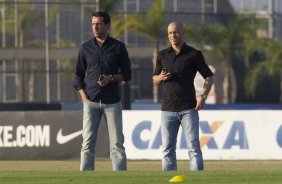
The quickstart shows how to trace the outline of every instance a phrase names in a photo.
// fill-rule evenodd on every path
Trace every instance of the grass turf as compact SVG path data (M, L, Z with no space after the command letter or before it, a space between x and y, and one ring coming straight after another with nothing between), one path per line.
M11 184L36 184L40 183L47 184L78 184L82 183L109 184L161 184L168 183L171 178L176 175L184 175L187 179L184 183L221 184L229 184L238 183L242 184L246 183L250 184L281 183L282 179L282 161L206 161L205 164L206 170L201 172L192 172L188 170L188 161L178 161L178 171L174 171L166 172L160 171L161 161L128 161L128 171L124 172L111 172L111 162L108 160L101 160L96 162L96 166L97 170L94 172L82 172L78 171L79 163L78 161L0 161L0 183Z

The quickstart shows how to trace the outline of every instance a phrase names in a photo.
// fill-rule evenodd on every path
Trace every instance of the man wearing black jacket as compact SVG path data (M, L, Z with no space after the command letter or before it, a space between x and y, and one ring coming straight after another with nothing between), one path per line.
M131 66L127 50L124 44L108 35L108 31L110 27L110 16L105 12L97 12L92 14L92 27L94 38L82 44L79 51L76 68L76 75L74 83L74 87L79 91L83 104L83 129L82 134L83 140L81 152L81 161L80 170L95 170L95 149L99 124L100 124L101 116L104 115L107 125L109 133L110 149L110 154L114 171L127 169L127 160L124 145L124 139L122 121L121 89L120 84L121 81L129 81L131 78Z

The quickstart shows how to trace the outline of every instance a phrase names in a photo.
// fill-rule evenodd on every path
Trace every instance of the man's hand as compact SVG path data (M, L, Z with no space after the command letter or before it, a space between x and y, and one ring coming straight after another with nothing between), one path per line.
M171 77L171 73L170 72L166 72L162 71L159 76L160 76L161 80L164 81L169 80Z
M103 75L102 80L99 80L98 83L101 87L103 87L109 84L112 79L112 75Z
M171 78L172 74L170 72L166 72L162 71L159 75L154 75L153 78L153 83L155 84L159 84L163 81L169 80Z
M197 102L195 109L196 110L201 110L203 107L205 103L205 99L201 96L197 96L196 98Z
M81 97L82 102L87 102L88 100L88 98L84 89L80 89L79 92L79 93Z

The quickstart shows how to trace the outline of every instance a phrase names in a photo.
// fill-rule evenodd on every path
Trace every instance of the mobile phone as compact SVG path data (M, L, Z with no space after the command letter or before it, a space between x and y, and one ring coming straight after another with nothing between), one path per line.
M168 69L166 68L162 68L162 72L164 73L168 73Z
M98 80L101 81L105 78L104 77L103 75L100 75Z

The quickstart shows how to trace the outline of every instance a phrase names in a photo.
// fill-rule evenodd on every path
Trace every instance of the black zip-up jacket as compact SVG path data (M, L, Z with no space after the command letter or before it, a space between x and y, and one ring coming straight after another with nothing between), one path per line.
M107 86L102 87L97 83L100 75L112 75L121 74L126 82L131 79L131 66L127 50L125 44L109 36L100 48L97 43L95 38L92 39L82 44L79 51L77 62L75 75L74 86L77 90L84 89L87 95L89 100L95 102L99 102L107 104L111 104L116 103L121 99L120 91L120 86L118 82L110 82Z

